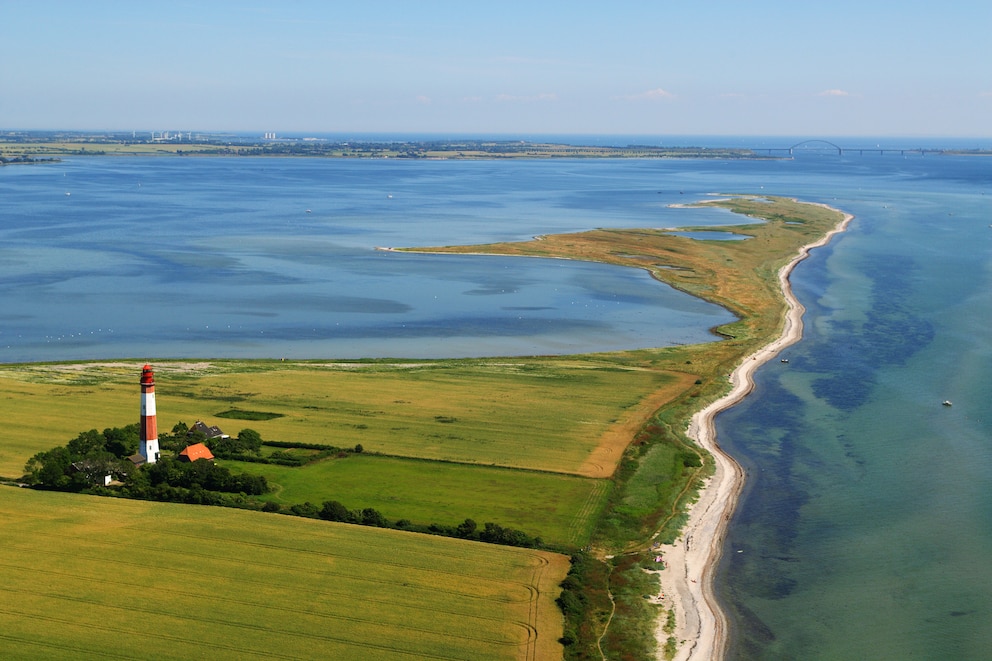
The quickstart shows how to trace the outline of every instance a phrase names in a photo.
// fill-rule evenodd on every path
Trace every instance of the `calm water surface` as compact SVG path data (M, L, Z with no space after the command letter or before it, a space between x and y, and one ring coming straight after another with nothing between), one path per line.
M726 311L656 283L645 272L597 264L517 258L413 255L379 251L376 247L473 243L524 239L536 234L611 226L728 222L729 214L671 210L667 204L685 198L656 171L640 167L611 168L605 163L343 161L326 159L94 158L0 169L4 221L0 231L0 362L119 357L445 357L582 352L713 341L709 328L733 319Z
M846 155L816 151L788 161L590 161L428 162L188 159L73 159L57 165L0 168L0 362L130 356L256 356L265 357L456 356L574 352L711 340L707 329L730 318L724 311L677 294L635 270L550 260L402 254L376 251L375 247L489 242L598 227L667 227L730 223L726 212L668 209L711 192L766 192L832 204L858 216L848 231L795 270L796 293L808 307L805 339L759 372L756 394L718 418L720 440L749 470L746 492L730 530L717 585L734 621L733 659L981 659L992 649L992 337L992 158Z
M857 215L848 232L797 270L793 279L798 297L808 306L805 340L786 351L789 363L772 362L759 372L756 394L718 418L719 439L748 469L746 495L731 527L718 582L736 622L733 659L983 659L992 647L992 330L992 158L837 159L822 172L835 204Z

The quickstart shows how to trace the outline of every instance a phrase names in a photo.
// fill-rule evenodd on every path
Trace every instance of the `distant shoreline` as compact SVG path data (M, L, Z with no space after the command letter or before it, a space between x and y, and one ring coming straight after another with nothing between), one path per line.
M384 141L380 142L304 140L284 141L233 141L220 139L151 141L67 136L63 138L14 140L0 136L0 157L11 159L34 159L53 156L208 156L231 157L298 157L360 159L439 160L473 160L589 158L602 159L655 158L680 159L686 158L767 160L782 158L778 155L763 154L747 148L713 147L672 147L645 145L607 146L593 146L507 140Z
M349 136L342 134L319 134L312 136L276 137L275 133L260 134L178 131L86 131L0 130L0 159L28 159L57 156L152 156L289 157L444 160L558 159L710 159L775 160L792 159L798 154L839 155L965 155L992 156L992 149L978 147L988 139L976 138L975 142L950 139L946 145L909 138L895 140L855 138L828 139L790 136L755 136L748 142L745 137L693 136L608 136L575 136L563 135L479 137L475 136L441 137L419 134L406 136L394 134Z

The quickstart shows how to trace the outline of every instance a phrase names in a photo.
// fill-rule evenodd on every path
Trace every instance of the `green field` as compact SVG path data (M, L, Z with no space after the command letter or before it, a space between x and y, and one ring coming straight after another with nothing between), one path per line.
M557 554L254 512L102 498L0 487L0 518L4 537L0 549L0 658L15 659L425 659L559 659L561 620L554 599L569 562Z
M166 432L177 422L202 420L234 435L244 427L256 429L264 439L353 447L359 443L368 451L401 456L572 473L589 473L594 453L605 435L630 408L655 391L678 384L678 379L667 372L639 367L623 367L604 359L511 359L504 361L438 361L411 363L340 363L261 361L213 361L209 363L154 362L159 429ZM0 476L17 477L32 454L67 442L82 431L130 424L138 420L140 361L70 365L0 365L0 419L4 420L3 440L0 444ZM216 414L235 408L283 414L278 419L246 421L217 418ZM599 473L612 474L612 464Z
M593 521L604 505L611 485L609 481L565 475L396 458L351 454L344 458L326 460L300 468L219 460L218 464L235 470L265 475L275 492L261 498L288 505L309 502L319 504L328 500L338 500L350 509L374 508L392 522L405 517L416 524L437 524L455 526L469 517L479 523L492 522L540 537L547 543L577 547L588 543Z

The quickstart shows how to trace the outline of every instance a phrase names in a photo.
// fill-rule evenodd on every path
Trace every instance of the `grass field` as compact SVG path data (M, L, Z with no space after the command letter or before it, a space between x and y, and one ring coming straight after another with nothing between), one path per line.
M602 509L611 486L610 481L565 475L458 464L352 454L342 459L331 459L299 468L228 461L217 461L233 470L265 475L276 491L261 498L284 504L338 500L351 510L373 507L391 521L406 518L417 524L436 523L453 527L470 517L478 523L492 522L540 537L547 543L580 547L588 543L595 517Z
M368 451L411 457L602 476L609 476L631 434L619 440L621 448L605 454L599 447L617 430L639 422L649 411L640 411L632 422L630 415L645 398L669 399L684 389L686 377L639 365L626 366L593 357L563 359L512 359L505 361L440 361L409 363L287 363L276 361L219 361L208 363L154 363L159 429L167 432L180 419L190 425L200 419L233 435L245 427L257 430L264 439L353 447L359 443ZM67 442L82 431L129 424L138 420L140 362L118 362L75 365L0 365L0 419L4 420L3 441L0 445L0 476L17 477L32 454ZM215 418L216 414L235 408L283 414L278 419L249 421Z
M102 498L0 487L0 520L4 532L0 552L0 658L17 659L416 659L560 659L561 619L554 601L568 566L567 558L555 554L254 512Z

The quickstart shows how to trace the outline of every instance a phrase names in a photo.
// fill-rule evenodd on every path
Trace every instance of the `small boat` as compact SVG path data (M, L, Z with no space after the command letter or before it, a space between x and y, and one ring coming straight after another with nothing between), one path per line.
M785 358L782 358L780 362L785 364L789 363L789 359Z
M953 405L951 401L949 400L944 400L942 403L943 406L949 407Z
M310 214L311 212L311 208L310 210L309 208L305 210L305 213Z

